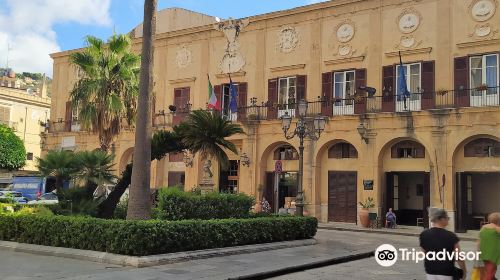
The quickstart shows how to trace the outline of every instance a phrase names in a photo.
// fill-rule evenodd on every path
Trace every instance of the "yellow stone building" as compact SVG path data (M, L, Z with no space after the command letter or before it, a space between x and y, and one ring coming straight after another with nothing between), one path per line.
M229 170L215 172L215 180L220 189L247 193L270 201L273 209L286 208L297 191L298 139L285 140L279 118L285 114L297 115L293 100L309 100L308 116L325 115L329 120L319 140L305 142L303 179L306 213L324 221L357 223L358 203L370 197L374 198L376 206L373 211L383 216L389 207L395 208L400 224L428 226L426 207L443 207L451 213L451 226L458 231L477 228L487 212L500 211L500 119L499 92L500 14L497 0L334 0L307 6L234 20L222 20L179 9L168 9L160 12L155 48L154 128L168 129L183 118L187 110L206 107L208 76L223 107L223 114L243 125L247 133L231 139L241 151L239 155L229 155L232 161ZM94 149L98 146L95 136L79 131L77 120L72 117L68 95L78 75L67 58L71 51L52 54L54 65L53 100L50 120L54 121L45 140L45 148ZM182 153L153 163L152 186L159 187L181 183L188 188L198 185L202 178L202 164L196 156L192 165L186 165ZM114 146L118 173L132 159L134 140L132 128L121 133ZM238 87L239 114L229 115L229 74ZM139 52L141 44L140 26L131 32L135 50ZM409 95L399 89L401 72L406 73ZM377 90L373 96L362 89L365 85ZM179 108L175 116L169 113L170 104ZM275 173L277 165L281 165L282 173ZM401 70L399 52L404 63Z
M36 157L40 157L41 153L41 134L44 130L43 124L47 122L50 116L51 99L46 94L46 88L28 89L22 89L17 87L15 77L0 77L0 123L4 124L14 129L15 133L24 143L26 151L26 164L22 171L36 171L35 162ZM3 173L1 180L10 180L11 174Z

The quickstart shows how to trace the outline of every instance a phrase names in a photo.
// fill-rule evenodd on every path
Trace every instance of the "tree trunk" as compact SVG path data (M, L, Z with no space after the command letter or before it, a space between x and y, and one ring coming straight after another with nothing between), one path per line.
M108 196L103 202L99 204L98 209L98 214L97 214L99 218L110 219L113 217L115 209L121 198L130 184L131 180L132 168L132 163L129 163L126 167L122 174L122 176Z
M151 152L152 124L150 119L151 113L151 99L153 87L154 42L156 27L157 0L145 0L144 5L144 14L141 63L140 84L140 89L138 101L138 107L135 137L134 158L134 167L132 173L127 219L132 220L149 219L151 215L150 194L151 160Z

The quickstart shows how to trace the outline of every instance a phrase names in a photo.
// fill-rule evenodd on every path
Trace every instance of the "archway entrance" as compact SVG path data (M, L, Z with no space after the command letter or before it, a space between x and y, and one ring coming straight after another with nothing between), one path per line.
M385 174L385 193L384 197L385 201L383 214L392 208L396 215L398 225L418 226L422 226L426 228L429 226L428 211L431 199L430 182L430 168L428 162L428 158L425 147L421 144L413 140L395 140L388 144L381 152L380 161Z
M455 181L456 228L456 232L464 232L468 230L478 230L486 220L489 213L496 212L500 212L500 205L499 201L500 193L500 171L500 142L495 139L486 137L477 137L472 140L468 139L461 145L457 149L454 155Z

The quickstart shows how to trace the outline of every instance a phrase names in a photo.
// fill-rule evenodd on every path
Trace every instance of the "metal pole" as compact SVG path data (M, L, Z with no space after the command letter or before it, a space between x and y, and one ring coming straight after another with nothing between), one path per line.
M303 216L304 197L303 196L303 161L304 141L305 133L304 129L305 129L302 117L300 117L299 121L299 125L298 129L299 131L298 135L300 140L299 151L299 166L298 183L298 187L296 201L296 215L299 216Z

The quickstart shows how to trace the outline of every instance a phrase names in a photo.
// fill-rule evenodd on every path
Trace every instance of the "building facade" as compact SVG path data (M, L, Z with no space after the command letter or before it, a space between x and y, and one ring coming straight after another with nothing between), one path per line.
M244 192L270 201L273 209L289 207L297 191L298 139L285 140L279 118L285 114L296 116L296 101L303 99L309 102L308 116L322 115L328 117L326 128L318 140L306 140L304 154L304 175L303 179L306 213L317 217L322 221L357 222L358 203L372 196L377 206L372 210L382 215L390 208L395 208L400 223L410 225L427 224L427 207L442 207L451 212L451 224L457 231L477 228L484 214L500 210L500 118L499 95L500 14L497 0L334 0L317 4L236 20L229 20L193 26L207 19L205 15L193 14L204 18L158 31L155 42L155 90L153 126L157 129L168 129L181 120L189 110L207 107L209 78L222 105L222 114L243 125L247 134L230 138L240 150L240 155L228 154L232 163L227 171L216 170L214 178L220 190ZM67 58L73 50L54 54L53 100L50 120L54 122L45 137L45 151L56 148L91 149L98 147L96 137L80 130L68 104L69 92L78 76ZM192 188L202 181L202 164L196 156L190 165L183 154L177 154L153 163L152 186L157 187L179 184ZM134 141L132 128L120 134L114 145L118 173L132 160ZM229 72L238 89L238 114L229 113ZM141 44L140 34L132 31L135 50L139 52ZM406 77L409 94L405 94L400 87L402 72ZM168 112L170 104L178 107L175 115ZM376 93L365 91L367 86L375 89Z
M26 151L26 165L21 171L33 172L37 170L35 166L35 158L41 156L41 134L44 130L43 126L49 121L50 114L51 100L45 94L42 88L34 91L15 87L15 78L11 77L0 77L0 123L4 124L14 129L15 133L24 143ZM8 181L12 174L4 173L2 177L8 176L2 179Z

